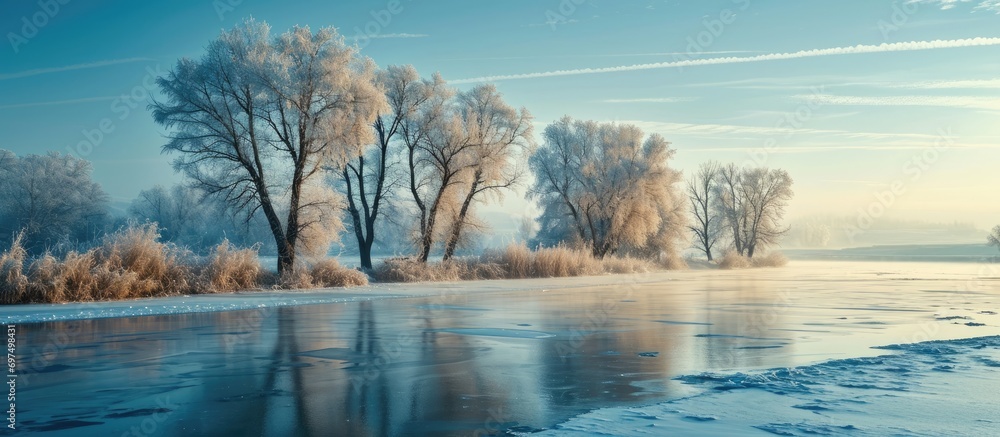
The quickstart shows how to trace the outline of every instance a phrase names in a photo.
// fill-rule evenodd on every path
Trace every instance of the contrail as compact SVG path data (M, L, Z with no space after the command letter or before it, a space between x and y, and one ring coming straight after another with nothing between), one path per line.
M56 101L35 102L4 105L0 106L0 110L7 109L12 109L32 107L61 105L105 101L111 101L117 98L109 95L108 97L95 97L75 99Z
M5 74L0 74L0 80L5 80L28 77L45 74L76 70L102 67L127 63L153 61L153 59L147 58L126 58L128 59L109 60L80 64L57 67L37 69Z
M597 68L590 68L480 77L450 81L454 84L460 84L490 82L575 75L610 73L670 68L679 68L699 66L758 62L828 56L910 51L1000 45L1000 38L990 37L973 38L950 40L917 41L893 43L885 43L877 45L861 45L822 49L816 49L785 53L777 53L743 57L726 57L698 59Z

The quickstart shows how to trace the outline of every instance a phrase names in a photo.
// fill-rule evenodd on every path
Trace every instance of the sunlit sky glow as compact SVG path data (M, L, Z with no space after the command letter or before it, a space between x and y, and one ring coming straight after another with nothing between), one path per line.
M208 41L249 16L268 22L279 33L295 25L334 26L380 65L412 64L426 76L436 71L463 88L483 80L495 81L511 104L528 108L536 117L538 130L561 116L632 123L665 136L677 150L675 165L687 172L708 159L742 163L754 160L787 169L795 180L796 197L789 210L792 217L816 214L854 215L899 180L906 192L887 208L886 217L972 222L983 228L1000 222L1000 202L993 202L993 189L1000 181L1000 41L1000 3L994 0L765 2L758 0L664 1L567 0L482 2L402 0L392 14L390 1L335 2L331 1L197 0L135 2L109 1L70 1L49 17L36 2L3 2L0 27L5 36L0 55L0 146L19 154L74 150L83 140L99 143L83 154L95 164L95 177L116 200L127 201L143 189L180 180L160 151L165 131L151 120L144 86L183 57L199 57ZM516 196L509 196L505 208L519 216L529 207ZM41 12L47 22L34 33L23 23ZM96 137L104 119L107 133Z

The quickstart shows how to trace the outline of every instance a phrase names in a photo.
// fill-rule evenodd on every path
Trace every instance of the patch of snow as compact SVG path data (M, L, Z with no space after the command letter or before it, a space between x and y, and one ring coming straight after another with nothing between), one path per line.
M725 374L707 373L681 376L675 379L701 389L700 394L641 408L605 408L578 416L538 436L559 436L613 435L618 436L676 435L771 435L794 436L832 435L869 436L892 435L993 435L996 431L994 421L1000 401L1000 382L996 367L1000 365L1000 336L891 345L875 348L896 353L881 356L833 360L807 366L775 369L762 372Z

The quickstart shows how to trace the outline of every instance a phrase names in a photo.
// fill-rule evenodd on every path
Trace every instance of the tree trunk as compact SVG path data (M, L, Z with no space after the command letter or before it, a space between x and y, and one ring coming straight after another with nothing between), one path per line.
M264 214L276 244L276 249L278 253L277 268L279 276L290 270L293 261L293 257L289 256L284 232L280 221L272 203L267 189L260 180L255 180L260 198L261 209Z
M448 260L452 258L456 249L464 223L480 182L481 172L477 170L473 183L467 195L464 200L458 216L453 226L447 242L443 260Z
M363 242L360 246L360 254L362 267L369 270L373 269L373 266L371 258L371 254L374 241L374 228L376 217L374 214L372 216L366 219L366 230L367 234L365 237Z
M446 261L452 258L457 247L461 231L461 223L464 219L464 215L463 215L455 221L457 222L453 225L445 248L445 252L443 256L443 261Z
M365 208L365 213L364 224L362 223L361 212L358 208L354 198L354 192L351 178L349 168L345 167L342 171L342 175L346 184L347 189L348 211L351 217L355 237L357 241L359 250L359 256L362 268L372 270L371 254L371 250L374 240L374 224L375 218L374 214L369 214L367 206ZM363 185L359 185L358 190L363 202L365 194ZM358 178L363 182L363 176Z
M286 272L291 272L294 267L296 256L296 248L299 231L299 218L301 198L301 193L303 181L303 170L301 164L297 164L293 174L290 193L288 217L285 235L286 253L284 261L279 257L279 274L283 263ZM304 156L299 158L304 160Z
M428 213L426 225L423 230L423 234L421 240L421 250L418 261L426 263L433 245L433 237L437 214L440 206L441 198L443 197L448 181L443 181L441 188L439 188L436 196Z
M380 117L376 124L376 128L379 133L380 157L375 191L370 207L365 196L363 173L359 173L359 184L362 203L365 211L365 219L366 233L363 244L360 245L360 253L362 268L369 270L373 269L371 257L371 251L375 238L375 223L379 215L385 183L389 140L394 135L394 128L387 136ZM359 160L359 166L363 165L364 161L363 155Z
M421 197L418 191L418 186L416 178L415 146L408 142L408 159L409 187L412 197L420 212L420 246L421 252L417 259L421 262L426 262L430 249L432 231L428 230L428 222L426 206Z
M368 270L372 270L371 249L371 245L362 244L359 248L360 257L362 268Z
M429 229L425 229L421 239L421 251L418 257L418 261L425 263L428 261L430 251L433 244L433 240L432 231L435 219L434 221L433 213L428 219L427 228Z
M355 237L358 243L361 264L364 269L371 269L370 252L371 247L366 238L362 229L362 223L359 212L354 205L352 199L350 202L349 212L351 216Z
M292 257L283 243L284 243L283 239L276 242L279 244L277 266L278 275L282 276L286 273L292 271L292 267L294 263L294 257Z
M742 236L740 228L741 228L738 221L733 227L734 243L738 254L742 256L745 253Z

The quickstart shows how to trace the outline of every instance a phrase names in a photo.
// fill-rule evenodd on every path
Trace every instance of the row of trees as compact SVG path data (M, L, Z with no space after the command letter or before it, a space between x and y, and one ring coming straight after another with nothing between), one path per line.
M441 247L445 261L454 256L470 229L478 227L475 205L503 196L505 190L523 181L529 167L536 178L528 194L543 207L536 244L551 245L566 243L586 245L596 258L621 253L650 257L677 256L687 221L686 202L678 185L682 174L668 166L674 152L663 137L645 134L635 126L562 119L545 128L543 146L536 151L530 112L509 106L493 85L479 85L461 93L436 76L423 79L412 66L393 66L381 71L329 28L314 33L301 27L272 38L269 26L251 20L213 40L200 60L183 59L158 83L166 99L152 105L155 120L175 132L164 149L177 155L175 163L203 192L223 198L232 210L265 217L275 243L279 273L292 267L297 253L322 252L343 227L338 211L344 209L364 267L372 268L372 250L385 223L409 224L417 260L426 263L433 249ZM751 257L759 248L774 243L783 231L778 223L791 192L788 174L778 170L738 168L705 164L688 189L696 224L690 226L708 257L724 232L738 253Z
M723 237L741 254L752 257L759 248L773 244L783 231L779 223L784 205L791 196L791 180L784 171L705 164L687 187L695 223L689 226L687 202L680 186L681 173L670 166L675 152L661 135L647 135L633 125L562 119L544 129L542 146L535 145L531 113L508 104L493 85L479 85L462 92L449 86L439 75L424 79L412 66L392 66L380 71L331 29L296 28L274 37L268 25L250 20L212 41L200 59L181 59L167 75L157 80L164 98L151 104L154 120L172 132L163 150L175 156L174 165L190 182L185 186L144 190L128 210L132 220L158 222L165 240L195 248L209 247L226 238L246 246L265 239L278 257L278 273L290 271L299 255L325 255L344 229L354 235L363 268L372 268L372 252L380 238L409 239L418 260L425 263L435 249L448 261L482 224L474 212L478 205L501 198L508 189L535 175L527 194L543 208L534 244L541 246L569 244L587 247L596 258L619 254L661 259L678 257L687 226L708 256ZM30 244L51 245L56 237L98 232L93 227L107 208L107 196L91 180L87 162L62 155L20 158L0 153L1 190L8 199L0 224L5 232L25 228ZM65 202L47 202L38 193L38 178L61 190L46 193Z
M741 168L734 164L722 165L716 162L709 162L701 165L696 173L689 180L687 186L688 197L694 220L689 229L693 234L696 247L704 253L709 261L713 260L713 250L723 241L740 255L751 258L761 249L777 243L779 238L789 230L781 225L785 207L792 196L792 180L786 171L778 169L756 168Z
M338 212L346 208L364 267L371 268L371 250L377 235L377 223L394 196L406 191L417 219L415 234L420 261L426 261L437 241L444 241L444 259L452 257L462 240L463 230L474 223L473 206L521 180L524 160L533 148L530 113L507 105L494 87L486 84L462 93L448 87L440 77L422 79L412 67L391 67L380 72L330 28L314 33L307 28L296 28L272 39L268 25L250 20L209 44L206 55L198 60L184 59L158 83L166 99L152 105L155 120L175 132L164 150L176 153L175 166L209 195L218 195L248 218L261 213L267 220L277 249L279 273L290 269L298 253L325 251L342 227ZM343 196L335 194L330 186L340 186Z

